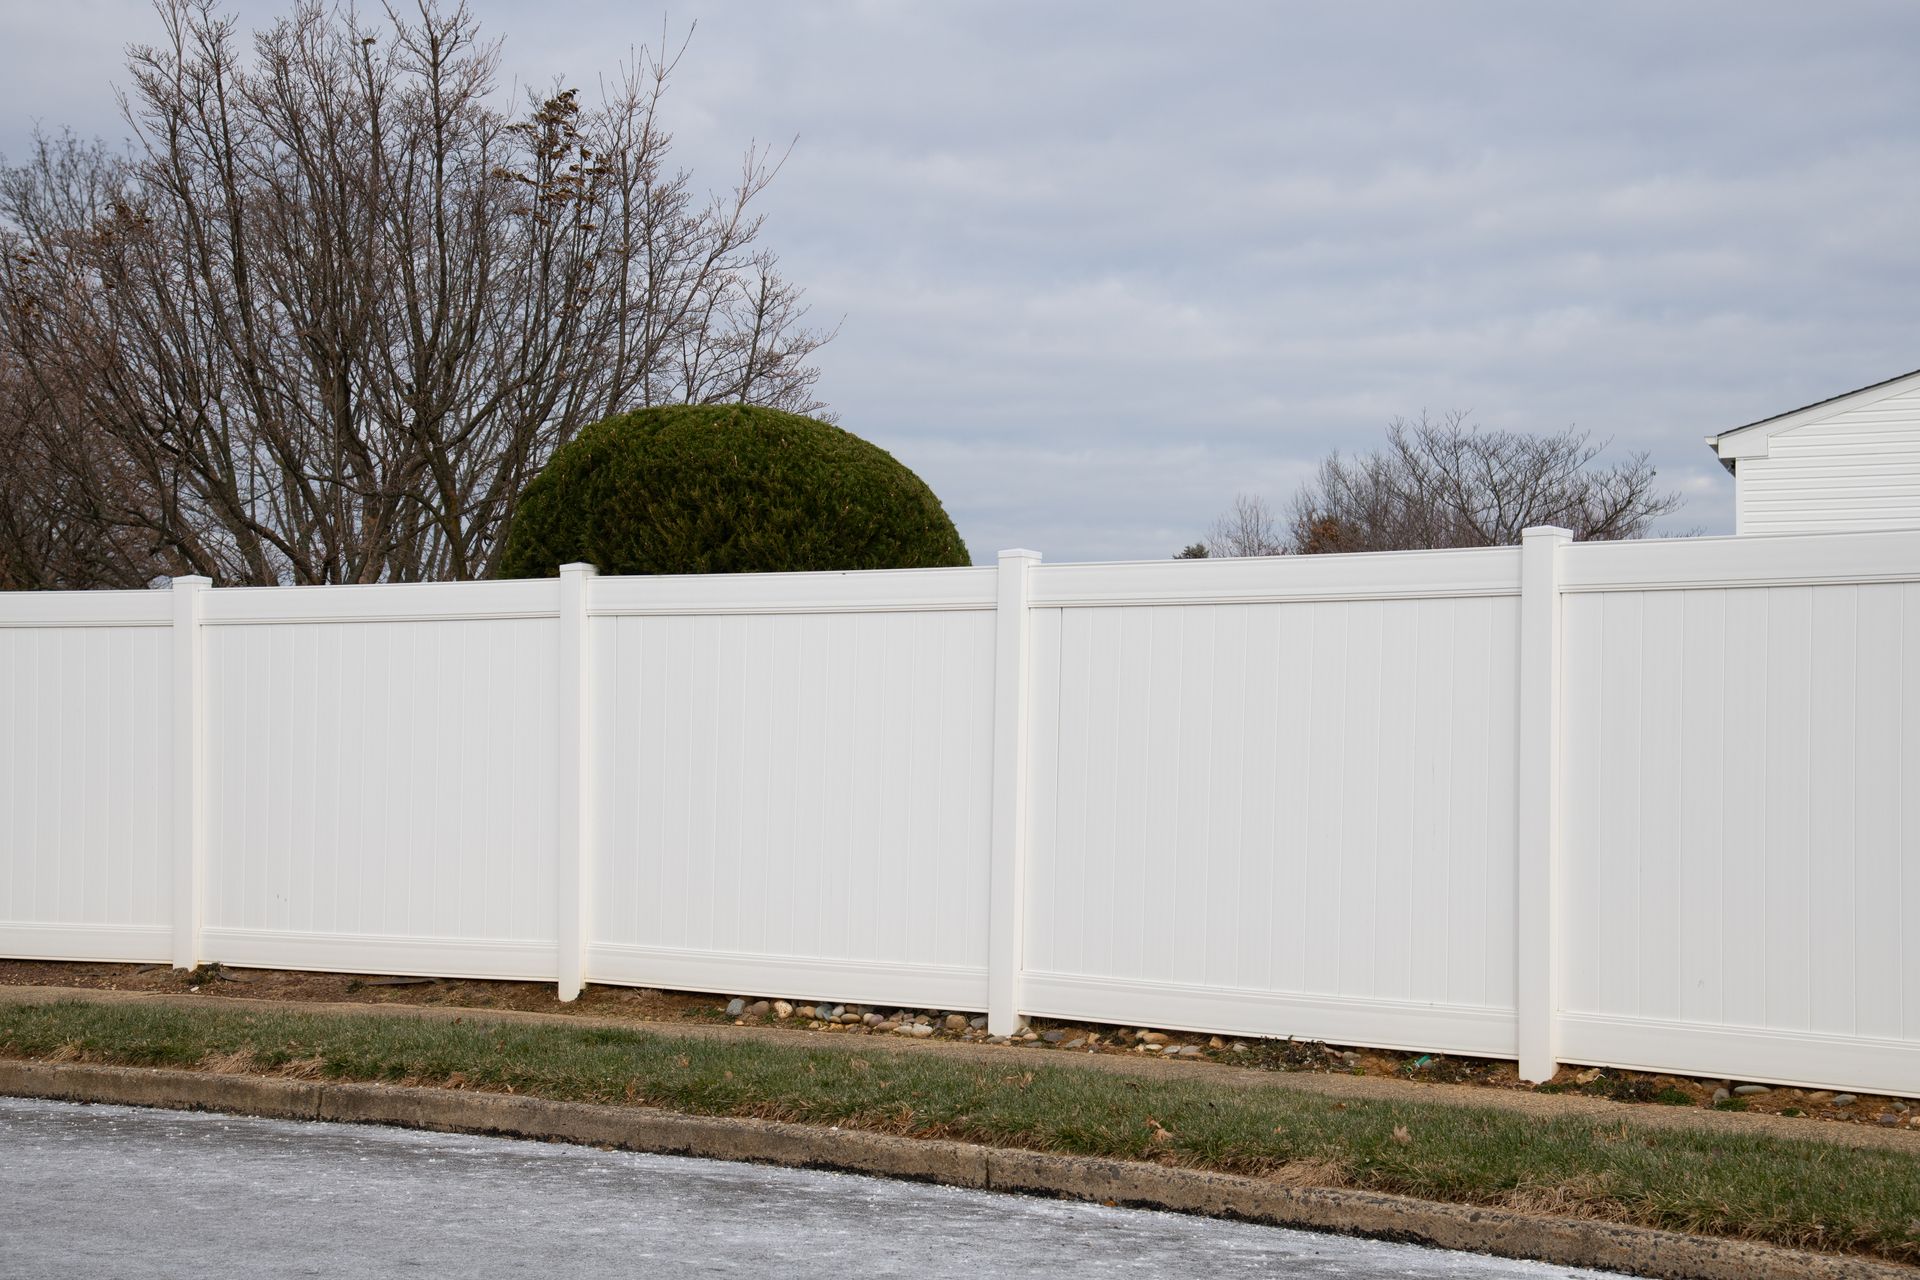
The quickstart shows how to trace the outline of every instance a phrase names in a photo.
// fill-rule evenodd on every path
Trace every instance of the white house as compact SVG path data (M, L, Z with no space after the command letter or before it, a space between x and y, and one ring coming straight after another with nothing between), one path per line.
M1920 369L1916 371L1706 438L1735 479L1737 534L1813 532L1920 527Z

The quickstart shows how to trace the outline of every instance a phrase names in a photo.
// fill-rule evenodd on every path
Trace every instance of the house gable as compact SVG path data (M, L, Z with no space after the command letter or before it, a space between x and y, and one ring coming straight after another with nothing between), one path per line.
M1920 527L1920 370L1708 437L1708 442L1736 480L1736 531L1740 533L1795 533Z
M1890 400L1898 403L1890 407L1898 417L1920 423L1920 369L1777 415L1740 426L1705 438L1723 461L1730 462L1742 458L1767 456L1771 439L1780 434L1870 408Z

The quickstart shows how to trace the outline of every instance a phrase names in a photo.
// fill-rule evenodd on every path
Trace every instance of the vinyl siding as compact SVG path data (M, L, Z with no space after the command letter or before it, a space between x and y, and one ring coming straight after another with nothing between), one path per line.
M1765 458L1746 458L1737 462L1738 533L1795 533L1920 527L1920 387L1774 435Z

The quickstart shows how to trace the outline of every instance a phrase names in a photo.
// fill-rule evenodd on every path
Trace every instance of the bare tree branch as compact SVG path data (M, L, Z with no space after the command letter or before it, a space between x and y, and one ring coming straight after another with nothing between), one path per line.
M1601 460L1607 444L1573 428L1548 435L1478 429L1459 411L1440 418L1397 419L1389 425L1386 448L1350 458L1335 454L1322 461L1315 477L1297 494L1290 512L1290 549L1295 552L1390 550L1515 544L1526 527L1552 524L1570 529L1579 540L1610 540L1643 537L1657 519L1680 507L1680 494L1659 489L1649 455L1639 452L1609 463Z
M1240 494L1235 497L1229 509L1215 520L1203 542L1207 558L1269 556L1286 552L1285 536L1281 521L1264 498L1252 495Z
M1656 487L1656 471L1644 451L1609 463L1601 460L1607 445L1574 428L1550 435L1480 430L1461 411L1439 419L1393 420L1383 449L1355 456L1329 455L1295 498L1283 533L1261 499L1241 496L1215 524L1204 545L1211 555L1258 555L1397 550L1515 544L1527 526L1556 525L1570 529L1579 540L1615 540L1646 536L1655 521L1681 506L1681 495Z
M26 162L0 170L0 436L35 462L0 486L0 580L23 585L123 585L190 570L239 584L475 578L491 572L518 494L555 447L606 414L657 402L742 401L818 413L812 355L833 333L809 327L804 300L763 245L757 203L785 157L751 147L732 190L701 199L686 172L673 169L660 107L681 51L639 52L593 106L559 84L512 119L494 108L499 52L464 5L387 6L378 20L309 0L245 44L211 0L158 0L164 40L131 51L125 112L134 146L124 157L64 135L42 140ZM74 531L65 542L34 541L42 525Z

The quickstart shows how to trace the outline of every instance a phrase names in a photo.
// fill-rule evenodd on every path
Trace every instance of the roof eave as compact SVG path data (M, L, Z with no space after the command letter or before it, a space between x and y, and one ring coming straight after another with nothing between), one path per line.
M1740 458L1766 456L1771 436L1898 394L1910 387L1920 388L1920 370L1915 370L1790 411L1728 429L1705 439L1723 462L1728 464Z

